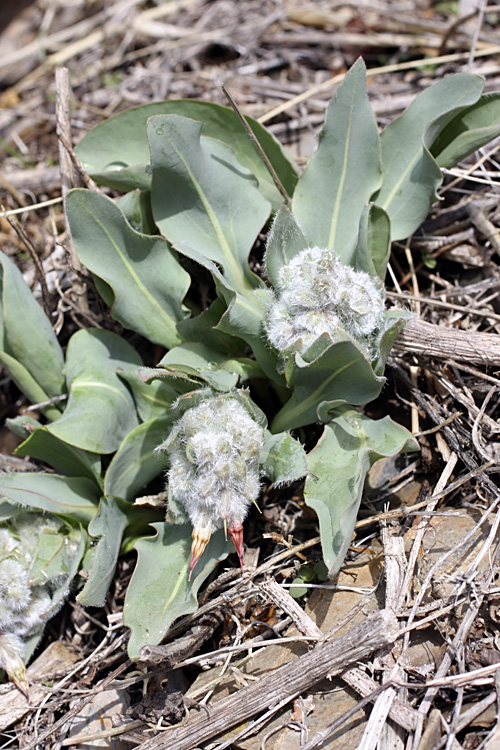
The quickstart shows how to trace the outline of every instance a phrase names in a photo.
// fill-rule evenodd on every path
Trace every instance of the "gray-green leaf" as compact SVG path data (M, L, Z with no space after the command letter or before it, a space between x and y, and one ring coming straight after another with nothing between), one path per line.
M169 348L181 342L175 324L187 316L187 312L181 305L190 283L190 276L180 265L174 253L163 238L156 236L152 237L133 231L119 208L107 197L94 192L79 189L69 192L66 202L66 210L76 251L81 261L112 290L113 299L109 300L109 294L103 293L106 302L111 303L111 311L114 318L127 328L136 331L153 342Z
M45 426L40 426L15 450L15 454L35 458L46 463L58 472L65 475L86 477L96 482L101 487L100 466L100 460L96 466L95 454L90 454L63 441L54 435Z
M286 368L286 377L293 394L289 400L278 413L271 424L271 432L276 433L296 428L320 421L318 410L322 404L341 399L357 405L367 403L378 396L385 382L385 378L375 374L367 358L351 340L328 345L330 339L326 334L317 341L318 349L322 341L326 346L318 357L311 361L307 361L298 353L288 361Z
M175 115L158 116L148 121L148 136L151 150L152 180L152 207L155 220L162 234L173 244L185 243L208 259L221 265L225 277L234 289L246 294L263 283L251 272L248 263L248 255L271 210L271 206L260 194L254 176L241 165L228 147L219 141L200 136L202 123Z
M116 374L117 368L129 369L131 365L137 367L141 364L140 357L131 346L114 333L103 330L86 329L78 331L70 340L67 350L66 371L70 394L67 407L62 417L48 428L53 435L76 447L96 453L112 453L118 449L122 440L139 423L132 395L127 386Z
M348 72L327 110L324 127L319 137L319 144L297 185L293 198L292 211L311 246L333 249L343 263L350 264L355 246L361 214L370 196L381 185L381 163L379 139L376 121L366 93L366 73L363 61L359 59Z
M483 80L474 75L458 74L444 79L420 93L403 114L386 127L381 136L383 175L383 183L380 191L371 198L386 211L390 218L392 239L404 239L417 229L426 216L433 202L437 199L436 190L443 179L438 165L427 149L451 121L466 107L477 101L484 84Z
M286 265L299 253L303 250L308 247L307 241L295 218L291 212L286 206L282 206L275 217L272 226L268 239L265 258L266 270L269 279L274 287L277 287L281 268Z
M76 148L77 154L85 166L87 171L99 183L121 190L141 189L150 190L151 178L146 168L149 161L149 152L146 134L146 122L152 116L162 114L175 114L201 121L203 135L218 139L232 148L241 164L252 172L258 180L261 193L278 209L283 199L277 190L267 169L242 127L238 117L232 109L211 102L192 100L169 100L129 109L105 121L86 134ZM298 173L297 167L271 133L250 116L247 121L290 195L293 193Z
M430 147L431 152L441 168L448 168L452 167L478 149L500 135L500 93L495 92L481 96L479 101L460 111L441 131Z
M156 536L140 539L135 545L138 555L136 567L127 591L123 614L124 624L131 629L128 651L130 658L137 659L141 648L145 645L155 645L162 641L171 625L177 618L195 611L197 607L196 595L201 585L219 562L227 557L231 550L230 544L224 540L224 533L220 531L213 535L195 571L194 580L188 581L192 527L189 523L181 526L167 523L151 524L156 531Z
M41 391L33 393L36 398L43 393L50 398L60 395L64 390L63 366L64 362L62 351L51 325L16 266L4 253L0 252L0 275L1 281L0 304L0 360L22 390L25 384L28 397L31 398L29 379L21 378L23 368ZM58 411L54 406L50 418L56 418ZM12 359L20 365L16 370L13 366Z
M143 488L153 479L165 470L165 460L163 456L156 455L154 451L170 431L174 417L172 412L161 417L157 417L139 425L127 435L114 456L106 472L104 486L106 494L120 497L127 501L133 502L139 491Z
M325 426L323 434L315 448L307 455L310 473L306 481L304 496L306 503L316 511L319 521L323 556L331 577L338 573L346 554L353 535L366 475L372 464L380 457L394 455L400 452L419 449L410 432L387 417L375 421L344 404L336 408L332 422Z
M264 474L275 485L285 484L300 479L307 474L307 461L305 451L300 442L287 433L282 433L275 435L266 430L265 441L260 457L261 467Z
M99 540L92 553L90 568L85 586L76 599L83 605L102 607L113 578L124 531L127 525L129 505L120 498L106 496L101 499L98 511L88 528L89 534Z
M100 494L95 482L87 478L81 477L64 477L52 474L22 473L0 474L0 497L4 498L10 503L20 505L24 507L48 511L73 521L83 521L86 525L95 514Z

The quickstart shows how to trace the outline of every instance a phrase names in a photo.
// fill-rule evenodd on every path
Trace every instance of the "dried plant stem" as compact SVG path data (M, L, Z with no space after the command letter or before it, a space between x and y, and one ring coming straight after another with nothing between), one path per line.
M208 717L200 714L192 719L187 726L181 726L147 741L140 746L141 750L189 750L222 733L279 702L290 701L325 677L339 674L351 664L392 643L397 639L399 628L395 615L387 610L382 610L355 627L350 632L331 641L319 644L310 652L281 667L211 707Z
M270 174L276 187L282 196L286 205L290 207L291 203L290 198L280 179L268 157L249 125L232 96L223 84L221 88L228 101L240 120L245 130L252 142L255 148Z

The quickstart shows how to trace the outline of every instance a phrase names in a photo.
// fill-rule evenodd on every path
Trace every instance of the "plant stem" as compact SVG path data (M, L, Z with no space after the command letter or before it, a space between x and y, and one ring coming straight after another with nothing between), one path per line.
M239 108L232 96L223 84L221 88L228 101L240 120L259 155L263 161L271 176L276 187L282 196L287 207L290 208L291 204L290 198L278 175L275 170L268 157Z

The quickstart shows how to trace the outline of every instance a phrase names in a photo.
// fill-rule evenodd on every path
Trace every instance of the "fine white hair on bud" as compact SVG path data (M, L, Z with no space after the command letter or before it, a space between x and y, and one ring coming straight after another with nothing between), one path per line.
M60 606L69 588L71 576L67 567L80 556L80 533L72 532L65 524L55 517L36 512L24 511L0 523L0 667L4 669L26 695L28 688L23 660L25 640L41 632L46 622ZM33 565L43 563L50 547L51 554L48 562L52 564L51 572L43 574L43 569L35 571L37 582L33 582ZM57 546L64 549L65 554L58 570L54 563L54 553ZM38 555L42 534L46 542L55 538L56 544L51 544L42 550L40 560Z
M257 497L260 490L260 452L264 442L264 428L250 413L238 392L214 395L210 392L203 400L187 409L175 425L170 438L159 448L169 453L170 467L167 474L169 497L184 508L194 528L190 575L214 531L224 526L229 532L241 560L243 552L242 525L250 505Z
M372 359L376 356L378 335L383 326L385 305L383 285L364 271L357 271L341 262L333 251L312 246L299 252L289 263L281 268L276 288L276 295L268 310L265 328L269 342L286 358L296 351L304 352L323 334L328 334L334 342L342 339L346 333L356 341Z

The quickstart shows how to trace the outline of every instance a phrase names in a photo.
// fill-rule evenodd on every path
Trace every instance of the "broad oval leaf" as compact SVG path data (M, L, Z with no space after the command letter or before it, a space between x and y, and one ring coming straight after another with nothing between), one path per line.
M146 422L154 418L163 416L167 413L179 394L177 390L166 382L156 380L151 382L147 382L139 376L141 371L132 370L128 371L122 371L118 370L118 376L127 383L132 391L137 410L142 422Z
M302 444L287 433L282 433L275 435L266 430L265 441L260 457L261 468L265 476L275 485L286 484L304 477L308 472L306 454Z
M304 496L306 503L316 511L319 521L323 556L331 578L338 573L350 545L361 500L365 477L372 464L380 457L396 455L402 451L418 450L418 445L410 432L387 417L375 421L344 404L336 407L332 412L333 419L325 428L317 446L307 455L310 473L306 481Z
M224 540L224 533L220 531L213 535L195 571L195 576L188 582L192 528L191 524L173 525L165 522L152 524L156 532L156 536L140 539L135 545L138 555L137 564L127 591L123 612L124 624L131 629L128 652L131 659L137 659L141 648L146 645L156 645L162 641L174 621L179 617L195 611L197 607L197 594L201 585L220 561L226 558L231 551L230 544Z
M81 521L87 524L96 512L100 494L95 482L85 477L63 477L59 475L31 473L13 473L0 475L0 497L4 498L10 503L51 512L74 522Z
M9 369L8 355L16 360L29 374L42 391L50 398L60 395L64 392L63 368L64 364L63 353L49 320L36 300L17 267L4 253L0 252L1 302L0 337L0 360L4 351L7 356L3 364Z
M381 186L381 162L379 138L376 121L366 93L366 73L363 61L359 59L350 69L328 107L324 127L320 134L318 148L311 158L297 185L293 198L292 207L293 213L306 237L309 245L334 250L343 263L349 264L354 251L361 215L370 195Z
M96 482L97 486L101 487L101 480L99 468L95 461L95 454L90 454L61 440L50 432L46 427L40 425L15 451L15 455L29 456L44 462L53 468L59 473L69 476L75 476L86 477Z
M463 108L476 102L482 91L484 81L476 75L458 74L444 79L420 93L403 114L386 127L381 136L383 177L382 188L371 198L387 212L391 223L391 236L393 240L406 238L417 229L426 216L433 202L437 199L436 190L443 180L439 166L427 149L451 121Z
M356 405L367 403L378 396L385 382L385 378L375 373L365 354L350 340L328 345L329 338L326 334L318 339L318 346L323 341L326 347L318 357L311 361L307 361L298 353L288 361L286 368L286 376L289 386L293 391L292 396L275 417L271 425L271 432L277 433L314 423L320 421L318 410L323 403L335 401L340 399Z
M77 189L69 193L66 200L66 211L76 251L81 261L94 274L105 282L112 291L114 299L111 305L111 311L114 318L127 328L136 331L153 342L169 348L181 342L175 324L187 316L187 312L181 305L190 283L189 274L183 269L166 241L158 236L152 237L133 231L119 208L107 197L87 190ZM109 294L103 293L105 300L110 303Z
M240 164L228 146L214 139L200 136L202 123L175 115L157 116L148 121L148 136L151 151L152 181L151 195L154 218L161 232L172 244L185 243L207 259L220 264L224 276L234 289L246 294L263 283L251 270L248 264L248 255L259 233L269 216L271 207L258 190L254 176Z
M139 491L143 488L153 479L165 470L165 457L155 454L155 450L163 441L169 432L175 417L172 412L162 417L157 417L139 425L126 436L112 460L105 475L104 488L107 495L118 496L129 502L133 501Z
M140 357L131 346L114 333L103 330L88 329L79 331L73 335L68 344L66 360L66 371L70 396L67 407L62 417L48 428L51 433L62 440L81 449L96 453L111 453L117 450L125 436L139 423L133 399L127 386L117 375L117 368L127 369L141 365Z
M430 146L431 153L441 168L450 168L475 151L500 135L500 93L495 92L481 96L479 101L460 111L442 130Z
M149 163L149 152L146 134L146 122L152 116L162 114L176 114L202 122L202 134L217 139L232 148L241 164L252 172L258 180L261 193L278 209L282 202L282 197L277 190L267 169L248 136L244 131L237 115L232 109L211 102L191 100L170 100L129 109L105 121L86 134L76 148L76 152L90 175L99 183L121 190L150 189L151 178L145 166ZM291 196L297 180L298 170L293 161L270 132L251 117L245 117L248 123L288 192Z

